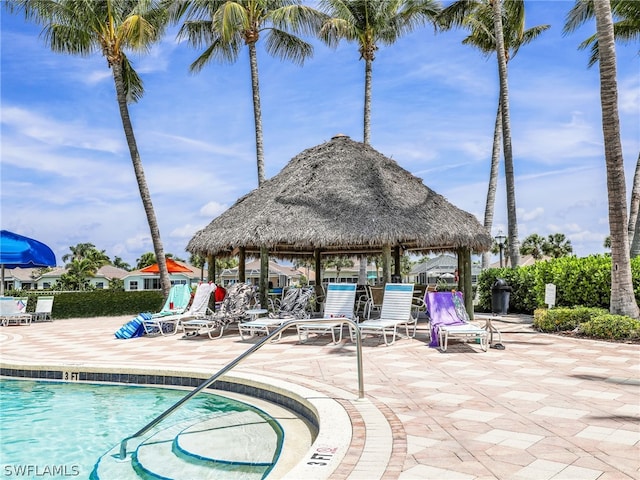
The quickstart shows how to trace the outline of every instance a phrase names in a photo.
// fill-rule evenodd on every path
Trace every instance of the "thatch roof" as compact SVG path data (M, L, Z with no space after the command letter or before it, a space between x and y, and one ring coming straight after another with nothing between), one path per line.
M476 252L488 251L493 239L474 216L456 207L423 184L421 180L369 146L341 135L330 141L304 151L296 156L276 175L240 199L230 208L193 236L186 249L193 253L223 256L235 254L239 247L245 247L247 255L259 255L260 245L266 245L271 257L286 258L311 254L318 248L323 255L375 254L381 252L384 245L397 246L419 253L438 251L453 251L460 247L467 247Z

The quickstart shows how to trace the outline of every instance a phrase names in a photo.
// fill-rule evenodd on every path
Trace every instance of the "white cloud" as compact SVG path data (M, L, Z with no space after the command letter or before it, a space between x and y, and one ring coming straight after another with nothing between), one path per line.
M518 209L518 218L523 221L526 222L538 219L542 217L544 213L544 208L538 207L530 211L526 211L523 209Z

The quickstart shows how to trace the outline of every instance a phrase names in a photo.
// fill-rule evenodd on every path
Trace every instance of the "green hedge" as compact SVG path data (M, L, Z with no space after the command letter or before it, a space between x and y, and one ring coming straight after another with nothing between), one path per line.
M605 313L579 325L579 332L591 338L595 338L621 341L619 340L640 341L640 320L633 319L625 316Z
M540 261L533 265L514 269L508 268L487 269L480 274L478 281L479 299L478 310L487 312L491 310L491 288L498 277L504 279L513 289L510 295L509 312L532 314L536 308L544 307L545 286L549 283L556 284L556 307L582 306L609 309L611 276L611 257L606 255L593 255L588 257L564 257L547 261ZM640 256L631 260L633 282L636 299L640 304Z
M163 296L161 291L116 291L105 289L83 292L60 292L27 290L11 292L11 295L18 297L29 297L27 308L28 313L35 311L38 296L55 296L52 311L52 319L77 318L84 318L106 316L137 315L142 312L158 312L163 306Z
M552 333L566 331L574 331L578 334L593 338L617 341L640 341L640 320L630 318L625 316L609 314L606 310L599 308L591 308L583 307L571 308L561 307L550 309L535 309L533 323L534 327L543 332Z
M598 308L581 307L571 308L562 307L550 309L536 309L534 313L533 326L543 332L553 332L568 331L576 329L580 324L588 321L600 315L607 314L606 310Z

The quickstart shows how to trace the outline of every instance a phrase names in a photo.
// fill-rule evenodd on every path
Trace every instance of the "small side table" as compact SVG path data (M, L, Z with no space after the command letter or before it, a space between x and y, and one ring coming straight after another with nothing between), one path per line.
M256 319L261 315L268 313L268 309L249 309L251 310L246 310L246 312L250 317L252 321Z
M489 337L488 341L490 348L493 344L493 337L494 331L498 336L498 340L497 344L502 345L501 333L492 323L493 318L497 320L502 317L496 315L490 314L491 315L476 314L473 319L484 320L485 324L484 328L488 331Z

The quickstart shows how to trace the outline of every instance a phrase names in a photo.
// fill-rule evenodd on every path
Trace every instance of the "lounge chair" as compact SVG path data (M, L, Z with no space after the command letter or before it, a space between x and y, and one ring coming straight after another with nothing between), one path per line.
M475 340L479 341L480 346L486 353L488 346L488 334L486 330L470 322L469 317L464 306L463 296L461 292L427 292L426 301L427 309L430 319L430 334L431 336L430 347L439 347L443 352L447 350L448 342L449 338L457 338L465 340Z
M413 315L413 284L400 284L388 283L384 288L383 298L379 318L366 320L357 325L362 335L382 335L386 346L393 344L398 336L398 329L404 327L407 339L415 337L417 322L417 317ZM413 332L409 333L412 326Z
M255 299L255 288L251 285L244 283L235 283L228 288L224 299L218 311L210 313L201 318L181 322L181 326L185 332L183 338L197 337L206 333L211 339L221 337L228 326L239 322L247 317L247 310L249 310Z
M43 321L52 321L51 313L55 296L38 296L35 311L32 315L32 322Z
M164 335L174 335L178 330L184 321L203 318L210 312L209 305L210 298L217 286L212 283L200 283L197 287L193 300L187 310L183 313L177 314L160 315L144 320L143 324L146 335L155 335L159 334Z
M0 297L0 324L4 326L13 325L30 325L32 320L32 315L27 312L28 297Z
M339 343L342 339L342 331L345 322L340 319L355 319L356 317L354 312L356 291L357 287L356 283L329 283L327 287L327 292L322 319L336 319L335 323L312 323L298 324L297 329L300 342L303 343L307 341L309 334L314 334L321 335L330 333L334 344ZM336 340L336 333L338 337Z
M368 321L371 317L372 312L377 312L375 315L379 314L381 310L384 292L384 287L378 286L373 286L367 285L365 286L367 297L368 297L366 303L364 307L364 318Z
M171 288L165 303L160 311L152 314L152 318L156 318L169 315L176 315L183 314L188 307L191 299L191 287L187 284L174 284Z
M315 291L312 287L303 287L301 288L289 288L285 293L277 311L270 313L268 317L264 317L249 321L239 323L238 327L241 338L244 340L245 336L252 336L259 333L267 335L285 322L292 319L298 319L309 318L309 305ZM277 341L282 337L280 335L273 341Z

